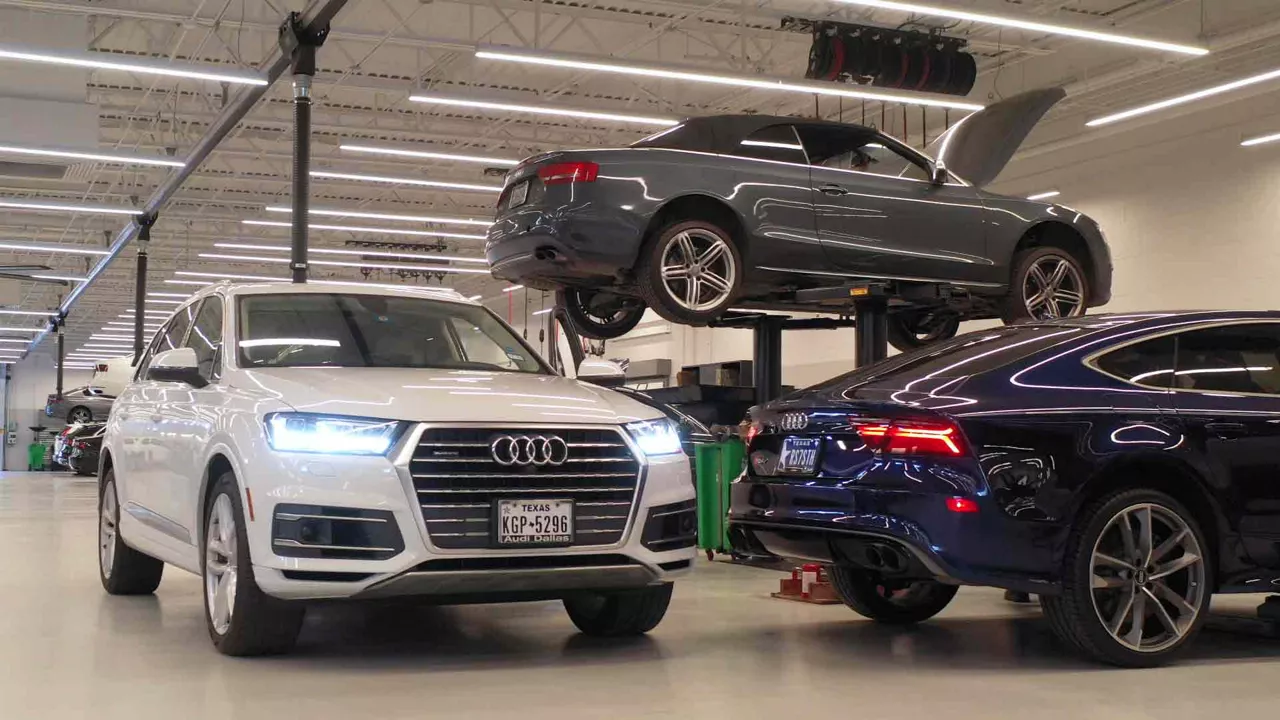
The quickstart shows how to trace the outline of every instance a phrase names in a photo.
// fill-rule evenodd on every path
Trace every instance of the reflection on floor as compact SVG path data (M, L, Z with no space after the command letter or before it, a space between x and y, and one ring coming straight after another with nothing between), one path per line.
M860 619L842 606L810 606L767 598L778 576L775 572L702 562L694 578L678 586L671 613L652 637L628 642L599 642L577 636L557 603L451 608L399 605L323 607L310 615L295 656L235 661L214 654L205 634L198 579L171 569L155 598L109 598L102 593L95 572L95 482L61 475L11 473L0 476L0 712L2 718L252 719L392 718L540 719L591 718L927 718L1182 718L1271 713L1275 706L1274 678L1280 667L1280 642L1206 632L1189 658L1175 667L1151 671L1115 671L1076 660L1057 645L1035 606L1010 606L995 590L965 589L942 617L913 630L885 628ZM1235 609L1253 608L1258 598L1227 598L1218 605Z

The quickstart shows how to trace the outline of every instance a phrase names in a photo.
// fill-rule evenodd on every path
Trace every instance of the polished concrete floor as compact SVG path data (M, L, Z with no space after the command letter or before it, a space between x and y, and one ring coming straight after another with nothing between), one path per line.
M297 652L289 657L241 660L218 656L207 641L197 578L171 569L155 597L111 598L101 591L96 573L94 482L53 474L0 474L0 718L197 719L449 718L518 720L632 718L1038 718L1186 718L1263 716L1275 711L1280 641L1216 632L1204 633L1190 655L1175 667L1146 671L1109 670L1075 659L1058 646L1036 608L1008 605L995 590L965 589L944 615L913 630L888 629L860 619L842 606L811 606L768 598L778 573L705 561L677 590L668 618L650 637L626 642L598 642L577 635L558 604L447 608L333 606L310 615ZM1256 598L1232 598L1217 605L1238 611L1256 605Z

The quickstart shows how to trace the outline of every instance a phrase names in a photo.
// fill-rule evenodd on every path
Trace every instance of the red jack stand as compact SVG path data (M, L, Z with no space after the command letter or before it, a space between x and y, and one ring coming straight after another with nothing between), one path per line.
M822 605L839 604L840 602L828 580L824 568L816 564L806 564L801 568L792 569L792 577L781 579L779 592L770 594L775 598Z

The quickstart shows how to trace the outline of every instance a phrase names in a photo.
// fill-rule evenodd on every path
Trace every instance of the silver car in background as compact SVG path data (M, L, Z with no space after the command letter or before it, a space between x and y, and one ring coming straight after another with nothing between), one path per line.
M82 424L97 421L106 421L116 396L107 394L101 387L85 386L64 392L60 400L55 393L48 396L45 412L47 416L63 420L69 424Z

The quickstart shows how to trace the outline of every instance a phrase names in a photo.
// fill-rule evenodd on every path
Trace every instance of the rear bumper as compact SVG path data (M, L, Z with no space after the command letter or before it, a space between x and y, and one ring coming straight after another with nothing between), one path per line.
M500 217L490 229L486 245L486 256L495 277L532 286L574 284L581 282L612 282L627 275L634 265L647 225L647 218L625 210L588 203L571 208L517 210Z

